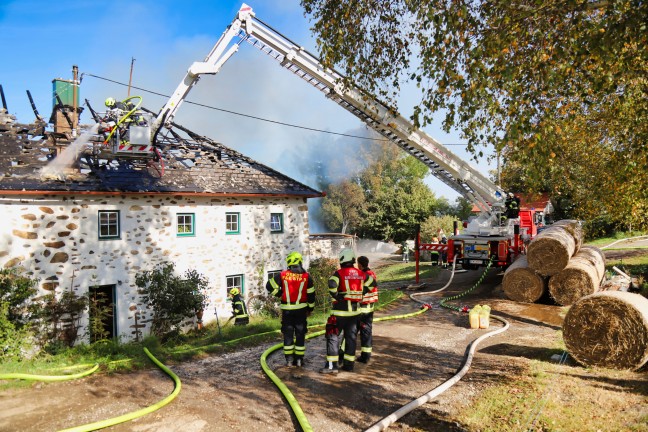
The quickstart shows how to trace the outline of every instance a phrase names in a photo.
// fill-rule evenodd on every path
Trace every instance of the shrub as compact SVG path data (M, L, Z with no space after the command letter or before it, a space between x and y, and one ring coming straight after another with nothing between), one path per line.
M208 279L194 270L187 270L184 274L184 278L175 274L175 265L171 263L165 263L150 271L145 271L136 276L136 285L140 288L143 299L153 311L151 331L156 336L166 336L179 331L182 321L195 315L198 311L202 311L206 306L207 298L204 292L208 285Z
M37 281L20 275L13 269L0 269L0 360L21 358L29 344L30 333L28 325L35 309L30 307L28 301L37 291L36 287Z
M328 312L331 307L331 297L328 291L328 280L338 268L338 262L336 259L326 258L318 258L310 261L309 273L313 279L316 292L316 304L315 309L319 312Z

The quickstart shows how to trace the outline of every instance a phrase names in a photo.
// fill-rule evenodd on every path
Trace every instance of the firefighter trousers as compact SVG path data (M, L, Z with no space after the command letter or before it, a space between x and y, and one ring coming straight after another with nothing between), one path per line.
M369 313L361 313L359 320L359 330L361 341L361 352L364 357L369 357L372 351L372 336L373 318L374 312Z
M343 368L352 370L354 365L357 340L357 334L359 315L353 316L336 316L336 327L335 331L327 332L326 336L327 344L327 361L337 363L339 359L339 351L341 343L340 339L340 335L343 331L343 344L344 348L343 361Z
M287 359L291 356L294 356L294 360L303 359L305 352L305 340L307 329L307 312L305 308L304 310L294 311L283 311L282 316L282 325L281 329L284 340L283 345L284 353Z

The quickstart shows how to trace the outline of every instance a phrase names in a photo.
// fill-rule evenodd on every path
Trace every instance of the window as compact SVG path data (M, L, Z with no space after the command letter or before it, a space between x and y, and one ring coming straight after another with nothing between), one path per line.
M281 270L274 270L272 271L268 271L267 278L268 276L268 280L270 280L274 278L275 276L279 276L281 274Z
M195 236L195 215L192 213L178 213L177 216L177 236Z
M120 215L119 211L99 211L98 215L99 219L99 239L120 239Z
M226 276L227 295L229 292L232 288L238 288L242 297L244 292L243 287L243 275L232 275L230 276Z
M240 213L226 213L226 234L240 234Z
M270 226L270 231L273 233L279 233L283 232L283 214L281 213L271 213Z

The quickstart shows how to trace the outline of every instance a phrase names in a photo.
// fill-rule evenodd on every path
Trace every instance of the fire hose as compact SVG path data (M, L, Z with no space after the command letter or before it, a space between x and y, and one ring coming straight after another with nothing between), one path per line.
M168 396L162 400L154 404L134 412L127 413L123 415L96 422L58 431L61 432L79 432L92 431L104 428L135 419L160 409L175 399L180 392L181 388L181 383L178 377L172 371L153 356L147 348L143 348L150 360L171 377L175 385L174 391Z
M283 348L283 343L279 343L267 349L262 355L260 359L261 366L264 372L277 387L282 394L289 405L303 432L311 432L313 429L295 397L285 384L277 376L267 364L267 357L272 353ZM382 321L401 318L406 318L418 315L427 311L428 307L427 305L417 312L401 315L397 315L378 318L373 321ZM321 330L307 335L305 339L310 339L325 334L325 330ZM321 324L308 327L319 327Z

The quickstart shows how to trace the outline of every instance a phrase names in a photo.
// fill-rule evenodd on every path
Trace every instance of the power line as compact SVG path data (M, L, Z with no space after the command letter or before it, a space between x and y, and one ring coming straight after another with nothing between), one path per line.
M191 101L185 99L184 103L186 103L205 108L223 112L230 114L266 122L289 127L317 132L346 137L367 140L388 142L389 140L382 138L372 138L330 131L292 124L247 114L245 114L230 110ZM92 77L110 82L159 96L164 97L168 99L170 96L150 90L127 84L111 79L99 76L89 73L83 73L82 77L86 75ZM453 145L460 146L465 146L468 144L460 143L444 143L445 146Z

